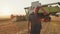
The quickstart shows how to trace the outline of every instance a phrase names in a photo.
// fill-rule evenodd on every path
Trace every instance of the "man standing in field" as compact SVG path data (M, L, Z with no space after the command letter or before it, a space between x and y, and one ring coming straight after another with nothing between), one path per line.
M30 34L40 34L42 28L41 21L43 19L39 18L42 17L38 15L39 8L40 9L42 9L43 11L44 16L45 15L49 14L45 11L45 9L44 9L40 6L41 7L36 7L32 9L34 10L29 16L29 20L31 27L31 29Z
M34 11L29 15L29 22L31 23L30 26L31 24L31 29L30 34L40 34L41 28L42 28L41 24L41 20L40 22L39 19L37 12L38 13L39 8L37 6L35 9L34 7Z

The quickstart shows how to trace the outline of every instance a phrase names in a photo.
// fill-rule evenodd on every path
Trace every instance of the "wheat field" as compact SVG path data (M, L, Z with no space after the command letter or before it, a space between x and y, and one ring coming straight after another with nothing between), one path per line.
M26 21L14 22L10 21L12 20L7 20L5 21L0 21L0 34L28 34L28 22ZM52 18L50 22L44 22L40 23L42 24L42 27L41 34L60 34L60 17L51 16Z

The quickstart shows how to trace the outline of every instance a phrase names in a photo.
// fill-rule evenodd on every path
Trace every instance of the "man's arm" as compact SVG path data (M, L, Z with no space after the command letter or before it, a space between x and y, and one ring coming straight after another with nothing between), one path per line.
M30 34L31 26L31 16L29 14L28 25L28 31Z
M49 13L41 6L40 5L40 9L43 11L44 15L47 15Z
M31 23L32 22L28 21L28 30L29 34L31 30Z

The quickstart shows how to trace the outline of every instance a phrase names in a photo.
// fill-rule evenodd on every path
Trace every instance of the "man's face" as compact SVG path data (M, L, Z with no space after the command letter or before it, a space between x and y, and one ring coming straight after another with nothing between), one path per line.
M39 10L39 9L35 7L34 10L34 14L37 14Z

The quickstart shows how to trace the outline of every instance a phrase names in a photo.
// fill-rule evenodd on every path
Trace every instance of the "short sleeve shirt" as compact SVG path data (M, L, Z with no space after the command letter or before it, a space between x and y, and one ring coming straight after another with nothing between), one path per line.
M34 13L31 13L29 16L29 20L31 23L32 24L40 24L39 18L37 14L35 17Z

